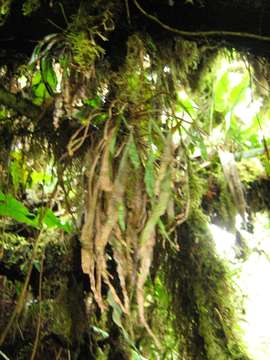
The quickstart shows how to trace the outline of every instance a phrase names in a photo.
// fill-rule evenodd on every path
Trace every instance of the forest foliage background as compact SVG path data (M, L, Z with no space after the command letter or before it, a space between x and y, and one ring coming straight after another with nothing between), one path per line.
M267 57L243 49L243 39L253 44L268 43L270 37L247 30L193 30L176 28L172 16L167 24L157 16L166 2L157 2L155 12L151 12L154 3L120 1L67 2L28 0L21 3L3 0L0 4L1 27L0 74L0 284L1 288L0 343L2 357L16 359L194 359L198 360L249 359L238 321L241 314L241 298L237 292L228 263L217 254L209 227L212 222L235 234L238 257L244 261L250 254L249 245L236 227L236 214L240 215L243 229L252 233L254 213L269 210L268 194L270 165L269 160L269 66ZM180 2L167 4L169 15L174 6L203 11L209 4L205 1ZM15 19L25 26L21 35L11 30L10 23Z

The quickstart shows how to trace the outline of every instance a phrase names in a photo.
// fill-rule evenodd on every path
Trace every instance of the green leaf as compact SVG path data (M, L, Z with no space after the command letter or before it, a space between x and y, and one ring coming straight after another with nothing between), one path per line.
M230 104L232 110L238 103L242 101L245 95L245 91L246 91L249 85L249 78L247 74L245 74L242 78L239 84L232 88L231 92L229 93L228 100L228 104Z
M139 169L139 168L141 164L140 159L135 142L133 136L132 137L129 146L129 156L132 164L136 170Z
M108 119L108 115L104 113L102 114L100 114L96 116L92 119L92 124L94 125L98 125L103 122L107 120Z
M33 86L33 90L35 98L33 102L38 105L41 105L44 100L46 97L47 91L45 85L43 83L39 83L38 86L34 87Z
M119 305L114 301L111 291L109 291L108 294L108 302L110 306L111 306L113 311L112 316L112 318L114 322L117 326L123 330L124 329L121 321L122 311Z
M38 270L39 273L41 270L41 265L39 260L34 260L33 262L33 266L37 269L35 270Z
M123 232L126 230L125 217L125 208L123 204L124 203L119 203L117 207L118 215L118 222L120 227Z
M132 350L132 351L131 356L131 360L148 360L137 352L138 351Z
M151 151L150 153L146 163L145 168L144 183L145 181L146 190L148 194L151 198L154 196L155 175L154 162L154 155Z
M40 69L41 67L41 74L42 80L44 84L49 95L53 96L55 90L57 85L57 78L52 65L52 59L51 59L47 57L43 57L41 60Z
M109 151L111 156L114 156L116 148L116 140L117 138L116 133L117 133L116 131L113 135L113 136L109 145Z
M35 170L31 173L32 185L35 185L41 183L48 184L52 182L52 176L43 172L35 171Z
M203 160L207 160L208 159L208 155L206 145L205 145L203 137L201 135L198 137L200 150L201 151L201 155Z
M17 200L11 195L10 194L4 195L1 191L0 194L0 216L4 216L13 218L15 220L37 228L38 226L37 221L34 214L30 213L28 209L21 202Z
M227 108L227 96L229 89L230 85L229 76L229 72L226 71L222 76L215 86L214 97L214 102L215 110L219 112L225 112Z
M102 339L107 339L109 337L109 333L96 326L91 326L91 327L94 332L102 337Z
M164 224L160 218L158 221L158 225L160 233L165 239L166 237L166 240L170 241L170 238L168 232L167 232Z
M196 109L193 104L190 98L181 99L178 95L178 97L176 105L176 111L179 112L184 112L189 116L192 121L195 116L196 116Z
M83 102L84 104L89 106L95 109L101 107L102 103L102 101L101 97L97 96L95 98L87 99L86 98Z
M6 118L8 115L8 110L6 108L2 108L1 110L0 108L0 120L5 119L6 119Z
M55 215L51 209L47 209L42 219L42 211L43 210L39 209L39 216L41 217L42 221L42 223L46 225L48 228L52 228L55 227L61 229L62 229L67 232L71 232L71 227L69 223L62 223L60 219Z
M52 60L47 57L43 57L40 62L40 70L36 71L32 79L32 90L35 97L34 102L35 104L40 105L44 100L44 99L54 95L54 91L56 90L57 84L57 78L52 65Z
M18 191L20 182L20 169L17 161L12 161L10 165L10 172L15 191L16 192Z
M63 70L63 73L64 77L67 77L69 72L69 67L70 61L67 55L66 54L62 54L59 59L60 64Z
M38 214L36 215L32 213L25 207L23 203L15 199L12 195L8 194L6 195L0 192L0 216L10 217L19 222L24 223L33 227L38 228L43 224L50 228L56 227L65 231L69 233L73 229L69 223L62 223L60 219L49 209L46 210L45 214L43 214L43 209L39 208L38 210Z
M110 292L109 290L107 299L109 304L112 308L112 319L115 324L120 328L122 332L124 337L129 344L133 347L134 347L134 345L127 332L123 326L121 319L122 315L122 311L119 305L114 301L111 291Z
M42 80L41 73L40 71L36 71L32 79L32 86L38 85Z
M263 163L266 173L269 178L270 174L270 164L268 161Z

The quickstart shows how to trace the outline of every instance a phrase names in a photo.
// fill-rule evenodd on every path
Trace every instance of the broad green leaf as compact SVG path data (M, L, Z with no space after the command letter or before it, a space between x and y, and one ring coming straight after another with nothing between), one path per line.
M43 214L43 209L38 209L38 214L36 215L32 213L25 207L23 203L15 199L12 195L8 194L6 195L0 192L0 216L4 216L9 217L19 222L24 223L33 227L38 228L43 224L50 228L56 227L57 228L62 229L67 232L71 232L72 228L69 223L62 223L60 219L49 209L46 210L45 214Z
M249 78L247 74L244 74L246 75L242 77L242 79L238 85L234 86L229 94L228 99L228 103L231 109L235 107L238 103L242 101L245 95L245 91L246 91L249 85Z
M40 106L46 97L47 91L45 86L44 83L40 83L35 87L33 88L34 96L35 94L35 99L32 101L36 104Z
M185 113L189 116L192 121L195 116L196 116L196 109L192 102L193 101L189 98L188 97L184 99L180 98L178 94L178 99L176 105L176 110L177 112L181 112L181 111Z
M227 107L227 96L229 89L230 85L229 76L229 72L225 72L216 84L214 91L214 106L216 111L221 112L222 112L226 111Z
M47 209L42 219L42 212L40 209L39 213L41 217L41 222L47 226L48 228L52 228L55 227L61 229L62 229L67 232L71 232L71 227L69 223L62 223L60 219L55 215L51 209Z
M40 70L36 71L32 79L32 90L35 97L36 98L32 101L36 104L39 105L43 102L45 98L52 96L56 88L57 84L57 78L53 68L51 59L47 58L42 58L40 64Z
M15 199L12 195L8 194L6 195L1 192L0 193L0 216L5 216L10 217L19 222L21 222L34 227L37 227L37 221L34 214L30 213L28 209L19 201Z
M41 74L42 80L45 86L48 93L52 96L56 88L57 84L57 78L52 65L52 61L50 58L46 57L45 57L41 59Z
M32 79L32 86L38 85L42 80L41 73L40 71L36 71Z

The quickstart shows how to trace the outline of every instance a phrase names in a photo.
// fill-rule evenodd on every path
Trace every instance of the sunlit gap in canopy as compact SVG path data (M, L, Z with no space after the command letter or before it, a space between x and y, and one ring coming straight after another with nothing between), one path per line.
M229 268L236 271L233 279L240 288L243 295L244 305L244 313L242 316L241 326L244 332L244 340L250 353L251 357L257 360L270 360L270 335L269 331L270 315L270 283L268 280L270 277L270 228L268 215L264 213L257 213L254 222L254 232L250 233L242 229L240 224L239 215L237 218L237 229L245 240L248 247L249 255L245 260L238 256L239 252L239 244L235 235L213 224L209 225L216 246L216 250L219 256L229 262Z
M229 132L236 131L237 127L241 132L246 131L253 132L253 135L257 135L258 141L261 145L263 142L263 134L270 132L270 127L269 114L264 114L264 120L262 123L260 112L263 106L263 98L256 93L255 88L255 76L251 69L247 68L246 62L238 56L235 56L236 60L230 60L224 56L220 55L213 64L211 72L214 75L212 103L208 108L204 109L197 102L198 98L188 91L186 87L179 83L177 94L177 100L173 114L163 113L162 118L163 123L167 122L168 126L174 128L181 122L180 131L174 131L173 136L174 143L177 144L186 137L190 138L189 129L196 124L198 130L202 130L201 135L204 139L205 144L209 147L216 147L224 143ZM209 125L201 124L198 120L198 116L201 112L208 113ZM218 113L222 115L222 120L219 124L215 123L213 119L214 113ZM245 145L249 146L249 139L245 139ZM169 72L169 67L164 67L164 72ZM199 147L195 150L198 155Z

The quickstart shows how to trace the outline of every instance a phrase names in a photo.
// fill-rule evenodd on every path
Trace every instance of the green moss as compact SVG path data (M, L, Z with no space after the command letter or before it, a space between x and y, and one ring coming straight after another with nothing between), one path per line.
M81 70L90 70L91 66L93 66L96 60L101 57L104 53L104 49L100 46L95 43L94 37L89 36L86 32L81 31L76 33L72 32L67 34L67 40L69 41L73 54L74 60Z
M1 1L0 10L0 26L4 24L6 19L8 16L10 11L10 7L12 2L12 0L3 0Z
M56 334L62 338L68 343L71 343L72 335L72 320L70 310L68 305L66 296L67 294L67 289L63 288L62 293L57 301L56 301L52 304L51 311L51 319L52 321L51 326L52 332Z
M248 185L249 184L254 182L258 179L265 176L265 170L263 165L259 159L257 158L252 158L248 159L242 159L237 165L238 170L240 178L240 179L243 183Z
M27 0L23 3L22 10L24 16L28 16L30 15L38 9L41 5L41 0Z
M189 185L190 198L191 206L191 213L201 207L201 203L203 194L205 193L206 185L207 185L205 180L196 175L196 169L191 167L190 166L189 175L189 179L188 177Z
M176 323L181 335L180 353L187 355L186 359L219 360L248 359L241 341L241 335L237 327L237 300L226 264L215 255L214 244L208 231L206 219L199 209L193 212L187 223L181 226L178 232L178 239L180 252L170 259L167 269L167 280L173 299L173 308L176 314Z

